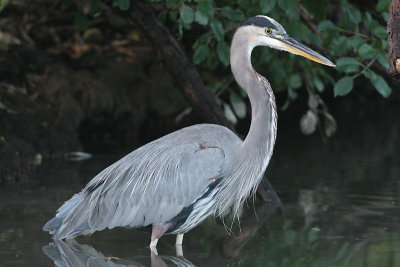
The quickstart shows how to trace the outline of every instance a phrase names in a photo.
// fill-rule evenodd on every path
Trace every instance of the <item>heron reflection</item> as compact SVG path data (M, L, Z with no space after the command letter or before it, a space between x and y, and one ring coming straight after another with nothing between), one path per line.
M81 244L72 239L67 241L59 240L55 240L47 246L43 247L42 249L45 255L52 260L57 267L88 267L92 266L101 267L142 267L151 265L152 266L169 266L190 267L195 265L181 256L162 256L158 255L156 250L151 250L151 255L147 257L141 256L137 256L137 259L123 259L116 257L107 257L91 246L86 244Z

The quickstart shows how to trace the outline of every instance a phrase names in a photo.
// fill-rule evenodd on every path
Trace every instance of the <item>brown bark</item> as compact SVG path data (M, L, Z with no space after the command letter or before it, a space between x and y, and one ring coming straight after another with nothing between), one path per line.
M400 79L400 0L392 0L389 9L389 16L387 24L388 55L390 68L390 74L393 78Z
M221 108L217 103L215 98L205 86L196 69L180 47L177 41L169 31L158 19L154 13L151 6L143 0L131 1L132 6L128 12L118 12L122 15L125 16L128 22L140 29L147 39L152 45L162 56L164 64L169 70L182 90L184 94L194 109L205 122L223 125L235 132L234 126L226 119ZM279 202L279 198L265 176L257 191L261 199L267 202Z

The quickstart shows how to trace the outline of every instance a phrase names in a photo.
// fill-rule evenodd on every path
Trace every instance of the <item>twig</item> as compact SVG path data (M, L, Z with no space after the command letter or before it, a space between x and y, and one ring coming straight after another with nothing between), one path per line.
M217 97L221 95L228 87L229 89L230 84L234 81L233 77L231 77L218 91L215 95Z
M353 74L353 79L357 78L358 77L363 74L366 70L370 68L373 63L375 62L376 58L374 57L363 69L363 70L358 73L354 75Z
M314 34L316 34L323 42L325 39L327 37L319 32L318 31L318 26L314 23L309 14L307 10L300 4L298 4L297 7L301 17L309 27L310 27Z
M338 30L345 33L361 37L367 39L374 39L369 36L361 33L348 30L340 28L337 27Z

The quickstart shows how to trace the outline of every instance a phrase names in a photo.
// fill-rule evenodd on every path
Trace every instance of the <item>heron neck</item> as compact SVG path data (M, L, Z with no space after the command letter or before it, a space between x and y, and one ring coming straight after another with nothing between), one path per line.
M248 134L238 151L238 153L247 155L251 158L252 155L262 160L262 167L264 171L271 157L275 141L276 133L276 109L275 98L271 88L267 80L256 72L251 65L251 53L254 46L250 44L249 39L242 36L238 36L238 31L233 38L231 49L231 66L233 74L238 83L247 93L251 103L252 115L251 125ZM242 53L239 51L246 51Z

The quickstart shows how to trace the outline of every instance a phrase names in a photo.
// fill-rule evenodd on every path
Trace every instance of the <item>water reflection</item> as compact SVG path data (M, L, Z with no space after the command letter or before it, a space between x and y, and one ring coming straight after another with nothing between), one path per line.
M182 246L176 246L176 256L171 256L159 255L157 249L148 249L148 255L138 255L121 258L114 256L106 256L101 252L90 245L85 244L81 244L77 241L72 239L67 241L57 240L42 248L44 254L53 261L55 265L59 267L85 266L176 266L187 267L196 265L184 257ZM241 222L240 228L232 231L230 235L222 240L220 249L213 249L208 259L208 265L217 266L228 264L230 260L238 257L241 250L263 224L266 221L274 214L279 207L280 203L272 202L265 202L256 206L254 210L247 210L245 218Z
M74 240L63 241L61 240L56 240L43 248L44 254L52 260L57 267L87 267L91 266L106 267L121 267L125 266L136 267L148 266L149 261L151 266L171 266L190 267L195 265L181 256L174 257L172 256L160 256L157 252L150 251L150 257L142 256L137 256L131 259L123 259L116 257L106 257L100 252L93 248L91 245L81 244Z

